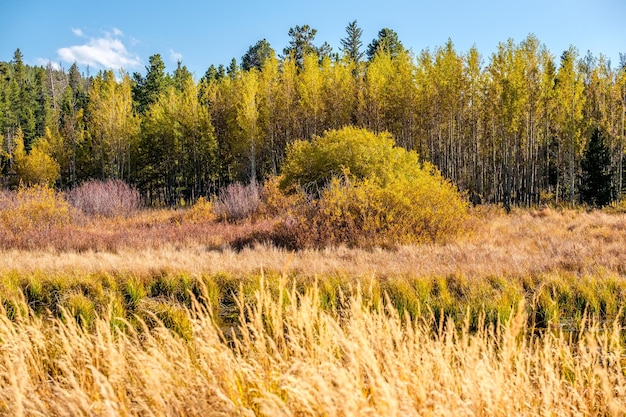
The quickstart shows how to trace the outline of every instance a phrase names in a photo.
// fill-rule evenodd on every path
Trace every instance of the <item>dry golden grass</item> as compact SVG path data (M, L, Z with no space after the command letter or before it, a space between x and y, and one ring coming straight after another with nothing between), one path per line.
M30 288L31 296L45 288L63 288L58 308L71 307L64 316L41 314L12 298L13 313L0 313L0 415L13 416L128 416L229 415L318 416L404 415L437 416L462 415L504 416L573 415L626 416L626 364L623 314L616 313L623 302L626 267L626 215L604 211L516 210L510 216L490 207L474 211L466 233L455 242L402 247L396 250L332 248L291 252L253 241L256 232L271 229L271 221L230 225L200 220L186 221L184 212L146 211L127 218L83 218L57 228L45 228L16 242L3 241L0 256L1 289L14 293L17 284L27 286L48 280L49 287ZM167 294L145 296L152 279L178 279L176 274L219 284L223 273L229 289L241 282L239 326L213 316L216 310L198 305L190 312ZM434 306L462 300L470 307L484 305L481 294L499 296L482 326L478 308L440 322L437 314L401 314L401 305L419 311L420 284L430 296L439 291ZM523 315L540 311L522 304L512 318L498 325L497 316L524 297L536 301L546 319L555 304L556 331L538 331L527 326L539 319ZM318 276L325 287L340 279L343 288L379 284L377 295L336 295L342 302L327 299L334 289L311 284ZM289 276L308 284L295 289L259 284L244 288L252 278L271 275L274 280ZM576 326L562 326L573 321L571 315L587 309L587 301L604 320L577 318ZM380 288L393 289L400 297L382 308ZM108 314L101 313L109 290L112 296ZM558 302L583 304L559 311ZM82 327L74 319L78 310L85 315ZM136 293L137 307L123 298ZM251 242L251 247L236 250L243 242ZM89 300L100 291L102 300ZM135 280L144 286L129 287ZM174 323L158 323L171 317Z
M626 361L618 329L588 325L576 344L561 334L535 335L527 331L523 312L516 313L506 326L488 327L471 334L467 325L456 329L450 322L433 335L431 321L412 322L408 317L401 319L393 308L371 308L358 294L346 300L349 308L341 311L320 309L319 294L314 286L302 295L285 288L273 296L262 283L253 306L240 299L240 304L247 312L236 332L226 338L215 325L209 311L197 306L191 317L193 335L187 342L161 326L141 333L117 331L110 317L97 318L94 331L86 332L69 319L50 322L31 316L13 322L0 315L0 414L16 417L42 415L75 416L249 416L255 415L276 416L546 416L623 416L626 411Z
M383 277L391 275L432 276L462 275L468 277L493 276L524 276L556 271L571 272L575 274L592 274L606 270L622 275L626 272L626 215L597 211L590 212L546 209L539 211L518 210L508 215L492 208L482 212L475 212L466 234L453 243L429 244L401 247L396 250L332 248L294 252L278 249L268 244L255 244L238 251L232 247L256 230L266 230L272 226L269 221L236 225L217 223L184 223L182 215L166 211L146 212L129 219L105 219L93 220L80 227L89 238L85 238L78 251L70 247L80 245L71 235L60 238L68 241L60 246L37 245L31 250L5 248L1 253L0 271L17 270L132 272L145 275L157 270L211 273L220 272L239 274L257 273L261 270L314 275L343 274L353 276Z

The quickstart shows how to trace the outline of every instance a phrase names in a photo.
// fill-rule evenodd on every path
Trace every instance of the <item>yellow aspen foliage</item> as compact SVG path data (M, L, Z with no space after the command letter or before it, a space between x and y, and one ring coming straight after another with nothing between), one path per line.
M240 139L237 143L243 148L242 153L247 155L250 167L249 174L250 180L255 181L257 174L257 152L259 137L259 87L259 72L255 69L239 73L235 84L235 88L237 100L236 111L236 123L240 130Z
M300 115L303 125L303 134L307 138L317 134L322 131L322 125L324 113L324 85L323 72L320 68L317 54L307 54L303 60L303 67L298 77L297 91L299 98L299 107ZM326 57L323 67L327 68L330 64Z
M49 129L46 129L46 136L38 139L33 145L30 153L25 153L23 137L19 129L15 139L15 148L13 154L16 172L21 182L26 185L32 185L41 184L52 187L58 179L60 175L60 166L50 154L50 147L48 139L51 135Z
M330 130L321 136L314 137L312 141L297 141L288 146L286 159L283 168L283 177L281 183L281 187L286 190L300 187L311 193L316 193L327 185L333 177L340 177L347 169L351 176L360 179L368 177L375 177L384 182L390 177L400 175L411 176L418 175L420 169L418 155L414 152L408 152L401 148L395 146L393 137L388 133L376 134L365 129L348 126L338 130Z

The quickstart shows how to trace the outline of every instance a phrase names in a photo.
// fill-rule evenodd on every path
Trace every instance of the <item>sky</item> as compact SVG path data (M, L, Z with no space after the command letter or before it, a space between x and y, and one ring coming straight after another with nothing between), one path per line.
M300 1L245 0L199 1L181 0L164 2L158 1L116 0L100 1L2 0L0 7L0 61L10 61L18 47L22 51L24 62L31 65L45 65L49 62L56 67L67 69L76 61L83 73L88 69L92 75L103 69L123 70L144 73L150 56L159 53L166 65L166 71L172 72L180 60L199 80L210 65L229 64L233 56L239 62L246 51L260 39L266 39L279 55L289 41L288 31L292 27L306 24L318 30L314 44L319 46L326 41L338 52L348 23L356 19L363 31L363 48L373 40L380 29L387 27L397 32L402 43L416 54L425 49L433 51L451 39L457 52L465 52L473 46L477 48L486 64L499 43L512 38L517 44L532 33L557 57L571 45L575 46L583 57L589 50L596 56L602 54L611 59L614 68L619 63L620 53L626 53L626 0L464 0L377 0L350 1L332 0Z

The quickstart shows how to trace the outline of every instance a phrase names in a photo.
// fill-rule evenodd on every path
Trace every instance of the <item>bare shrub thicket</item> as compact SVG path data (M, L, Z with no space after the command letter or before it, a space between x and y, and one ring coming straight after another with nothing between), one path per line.
M219 219L229 221L237 221L248 217L256 213L259 208L261 201L261 188L255 181L247 185L236 183L231 184L222 190L219 194L214 204L215 213Z
M140 193L132 186L120 180L109 180L105 181L97 180L90 180L73 189L67 194L67 198L71 205L80 210L87 215L110 217L121 216L126 216L138 210L142 205Z

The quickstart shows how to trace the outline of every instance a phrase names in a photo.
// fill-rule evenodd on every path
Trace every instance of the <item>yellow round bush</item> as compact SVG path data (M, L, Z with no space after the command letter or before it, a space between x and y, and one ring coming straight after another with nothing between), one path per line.
M324 135L316 137L311 141L297 141L287 147L287 156L282 168L281 188L288 190L299 188L313 194L321 192L330 182L334 178L343 177L347 171L350 177L355 179L376 178L384 185L388 180L399 177L414 178L422 175L422 171L417 154L396 146L392 135L387 132L376 134L368 130L349 126L338 130L329 130Z
M307 194L309 198L296 210L290 225L300 229L295 238L297 246L323 246L339 244L347 244L353 246L381 246L390 247L399 245L443 240L454 236L459 232L468 213L468 205L452 183L442 177L435 167L427 163L420 163L417 153L395 146L390 134L376 134L363 129L348 127L343 129L330 131L310 142L297 142L289 148L283 172L281 188ZM280 228L284 235L285 224Z

